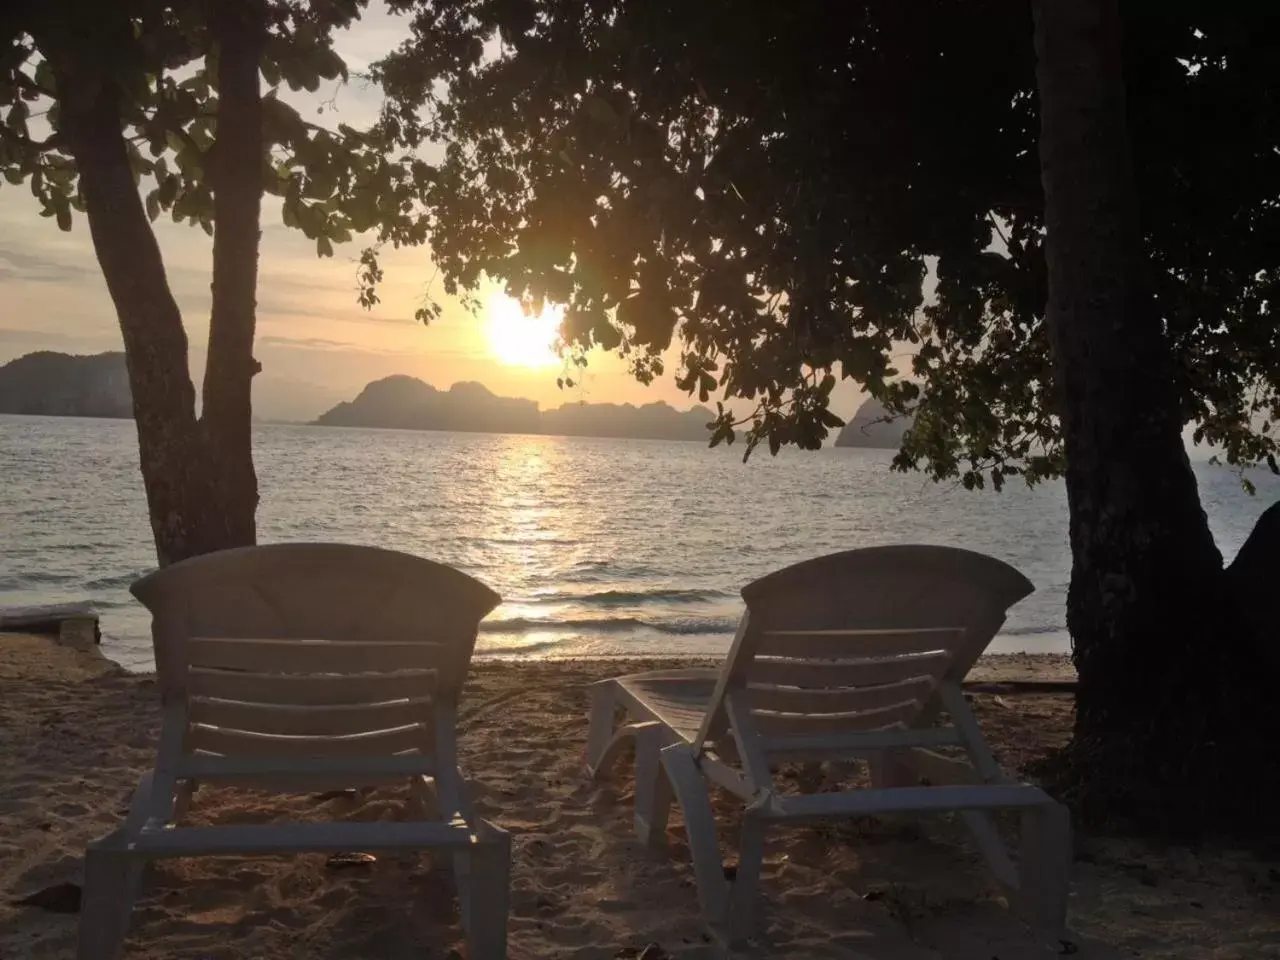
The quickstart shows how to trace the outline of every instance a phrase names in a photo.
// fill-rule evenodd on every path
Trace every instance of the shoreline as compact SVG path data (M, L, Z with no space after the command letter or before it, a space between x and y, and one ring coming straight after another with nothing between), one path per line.
M522 664L576 662L595 662L678 663L682 665L719 665L732 642L732 634L724 634L724 653L704 652L680 653L662 652L617 652L595 653L554 652L560 641L534 641L525 648L507 647L496 649L476 648L472 662ZM1034 635L1048 639L1037 645L1064 646L1065 650L1050 649L1008 650L1008 646L1026 642L1027 635L998 635L978 663L983 664L1019 664L1034 673L1047 669L1052 680L1074 679L1074 668L1071 664L1070 642L1065 630ZM150 639L144 644L126 644L105 632L99 647L102 655L132 675L146 676L154 673L150 652ZM129 664L148 663L146 669L139 669ZM145 661L142 655L130 656L139 652L140 648L145 650ZM999 669L1016 669L1011 666Z
M510 933L512 960L552 957L599 960L638 955L651 943L669 960L701 960L714 955L702 937L680 814L673 812L669 855L648 850L633 839L629 763L601 785L582 774L589 683L628 670L689 661L581 660L548 662L476 661L460 705L460 751L480 815L497 821L514 835ZM82 653L41 638L0 635L0 728L6 731L6 761L0 773L0 956L65 960L72 955L77 918L10 902L58 883L78 883L83 843L119 824L137 778L153 761L160 711L154 677L129 674L96 652ZM1032 960L1046 955L1004 907L962 831L948 818L926 821L886 819L773 830L766 848L758 940L739 956L936 960ZM381 958L445 956L462 946L449 868L424 856L393 854L357 870L328 870L324 856L175 860L158 864L134 912L126 955L131 960L208 957ZM1069 923L1080 960L1129 958L1255 960L1280 941L1280 864L1209 846L1192 851L1119 838L1078 837ZM1011 775L1069 739L1073 711L1071 694L974 691L968 695L992 748ZM288 796L206 787L196 793L194 822L397 818L404 791L382 788L353 795ZM1062 676L1063 659L1014 655L984 659L970 679L992 683ZM741 809L716 798L722 840L733 850ZM847 771L829 771L824 780L844 783Z

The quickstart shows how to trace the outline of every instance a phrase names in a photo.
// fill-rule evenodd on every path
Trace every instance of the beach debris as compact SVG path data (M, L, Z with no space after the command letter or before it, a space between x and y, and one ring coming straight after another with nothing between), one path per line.
M337 870L364 867L369 867L375 864L377 859L374 854L359 852L332 853L326 860L326 867Z
M81 885L71 882L62 882L38 890L28 896L10 901L11 905L36 907L48 912L66 914L79 913L81 906Z
M64 644L86 650L101 641L97 615L89 602L71 603L0 608L0 630L14 632L56 635Z
M345 788L343 789L327 791L319 794L315 797L316 801L322 803L337 799L354 799L357 795L357 791L353 788Z

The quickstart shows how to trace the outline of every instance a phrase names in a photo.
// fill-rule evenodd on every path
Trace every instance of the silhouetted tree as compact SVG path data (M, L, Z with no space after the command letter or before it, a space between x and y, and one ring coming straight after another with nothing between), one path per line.
M83 212L123 333L151 520L160 564L216 549L253 543L258 496L251 449L251 380L260 367L253 355L261 203L264 192L281 198L285 223L313 238L322 257L356 233L372 229L380 239L417 243L423 226L410 221L414 161L392 162L378 141L346 126L333 130L305 121L276 95L282 81L292 89L318 90L321 80L345 79L346 67L331 45L332 31L354 21L367 0L229 0L162 3L151 0L15 0L0 8L0 172L9 185L27 183L44 216L71 230L75 210ZM186 335L151 224L164 211L213 237L212 306L201 412L197 417Z
M1191 809L1257 806L1276 764L1251 751L1280 730L1268 679L1226 586L1179 434L1187 422L1236 464L1276 461L1271 425L1280 415L1280 338L1272 313L1280 287L1280 150L1277 12L1202 2L1124 5L1131 26L1122 37L1116 0L949 3L778 4L750 11L724 0L392 1L413 14L414 39L377 70L391 95L383 130L409 147L431 137L448 144L427 202L434 250L450 291L473 287L484 273L504 279L512 294L567 303L564 333L571 345L621 351L644 381L663 373L663 354L678 351L677 382L688 391L755 408L742 423L722 408L713 443L746 426L747 444L817 446L838 420L827 407L836 376L852 377L894 409L915 408L915 425L895 463L977 486L1066 474L1074 566L1068 614L1080 679L1073 761L1089 809L1174 824ZM924 305L928 265L936 269L936 302Z

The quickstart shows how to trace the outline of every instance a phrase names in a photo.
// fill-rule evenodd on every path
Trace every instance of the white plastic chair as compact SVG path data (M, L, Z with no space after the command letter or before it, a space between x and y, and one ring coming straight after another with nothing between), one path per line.
M661 845L673 794L684 814L704 919L718 937L732 942L748 935L760 869L764 829L771 824L893 813L960 813L1014 908L1049 940L1057 940L1065 922L1071 857L1069 813L1039 788L1009 779L994 760L959 685L1003 623L1008 608L1034 590L1024 576L1003 562L965 550L928 546L889 546L844 552L806 561L759 579L742 590L747 607L726 662L720 670L688 669L625 676L594 684L587 755L590 772L603 777L619 754L633 742L636 753L635 824L644 841ZM771 771L781 761L815 762L860 759L870 762L872 787L841 792L789 795L779 792ZM709 793L714 783L747 805L735 879L725 877ZM1023 834L1017 863L1000 837L989 811L1020 810ZM937 747L960 747L965 759L938 754ZM614 728L620 710L628 721ZM936 725L944 711L951 723Z
M506 832L474 815L457 759L455 707L470 661L480 620L501 601L495 592L455 569L398 552L337 544L281 544L223 551L174 564L136 582L132 589L153 615L154 651L164 719L155 767L139 783L125 824L87 847L78 960L114 960L120 955L143 865L152 859L185 856L359 850L441 849L452 852L470 957L497 960L505 957L510 846ZM295 793L403 782L412 819L401 822L294 823L193 827L180 825L198 784L207 781Z

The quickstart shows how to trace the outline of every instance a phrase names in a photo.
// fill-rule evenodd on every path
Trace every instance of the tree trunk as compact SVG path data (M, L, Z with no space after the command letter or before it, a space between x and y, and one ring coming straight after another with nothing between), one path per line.
M1127 130L1117 0L1033 0L1041 120L1040 157L1044 193L1049 296L1046 313L1059 383L1073 562L1067 617L1079 679L1073 760L1085 813L1154 821L1166 811L1172 820L1224 800L1218 775L1238 775L1248 725L1261 719L1257 663L1239 637L1218 551L1213 541L1181 436L1182 421L1170 354L1147 282Z
M218 54L218 122L212 167L214 219L212 306L201 421L211 459L212 477L232 541L252 545L256 540L257 483L252 456L251 382L259 367L253 356L256 315L256 296L264 154L259 64L265 39L265 9L255 0L243 3L221 3L214 9L212 27Z
M68 25L56 20L42 25L38 43L54 70L61 116L60 130L76 163L93 245L118 317L125 348L143 477L159 565L163 566L192 556L246 543L243 523L225 507L213 467L217 460L195 415L195 394L188 367L188 346L181 315L167 282L162 256L135 182L123 133L122 108L125 98L107 64L134 42L130 21L108 6L85 7L92 20Z

